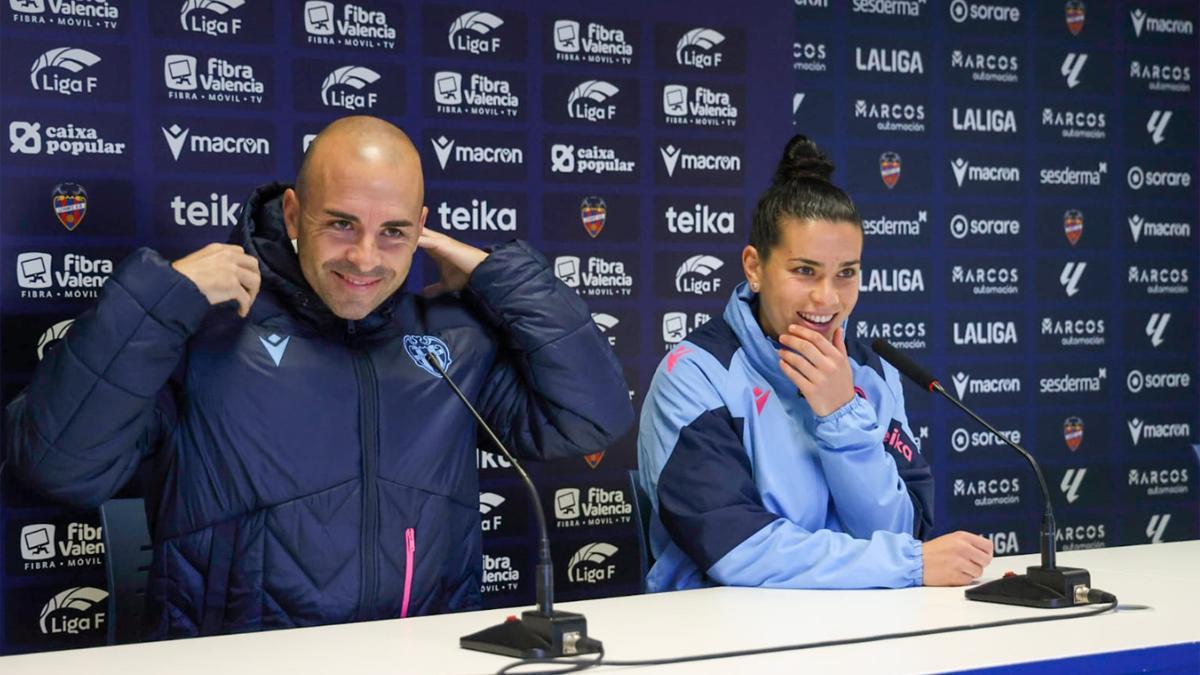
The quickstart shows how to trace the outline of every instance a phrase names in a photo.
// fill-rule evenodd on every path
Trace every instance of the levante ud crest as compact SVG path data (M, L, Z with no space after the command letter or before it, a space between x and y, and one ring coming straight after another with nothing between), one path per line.
M596 238L601 232L604 227L607 216L607 205L603 198L596 196L588 196L583 199L580 205L580 215L583 226L591 238Z
M889 190L894 188L900 178L901 172L901 159L898 153L892 152L885 152L880 157L879 163L880 167L880 173L882 181Z
M1076 451L1082 443L1084 431L1084 424L1081 418L1073 416L1067 418L1063 424L1063 432L1064 440L1069 450L1072 452Z
M1082 212L1076 209L1070 209L1064 213L1063 220L1064 233L1067 239L1072 246L1076 245L1082 235L1084 227L1084 216Z
M56 185L52 192L52 203L55 215L59 222L69 231L73 231L81 222L86 214L88 200L86 191L83 186L76 183L67 182Z

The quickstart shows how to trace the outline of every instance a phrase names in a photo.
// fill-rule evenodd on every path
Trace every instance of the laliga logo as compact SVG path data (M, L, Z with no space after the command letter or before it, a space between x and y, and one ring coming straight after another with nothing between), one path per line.
M350 110L372 109L378 98L377 92L369 92L365 94L347 91L347 87L359 91L380 79L380 75L374 71L365 67L351 65L339 68L331 72L324 80L321 86L321 100L324 105L332 107L340 107Z
M1171 518L1171 514L1154 514L1150 518L1145 532L1150 543L1162 543L1165 531Z
M724 55L713 51L715 47L719 45L725 40L725 36L716 30L705 28L695 28L684 34L678 42L676 48L676 58L679 65L692 67L702 70L706 68L720 66Z
M1146 129L1155 145L1160 144L1164 139L1164 132L1172 116L1172 111L1168 111L1154 110L1151 114L1146 125Z
M448 41L451 49L457 51L464 51L472 54L493 53L499 50L501 43L500 37L483 38L504 24L503 19L486 11L470 11L461 15L451 24L448 35Z
M198 32L213 36L236 34L242 29L242 21L236 18L230 19L208 18L193 16L195 12L206 11L221 16L228 14L231 10L238 9L244 5L245 0L187 0L181 8L180 19L183 30L191 32Z
M1079 76L1088 58L1087 53L1079 54L1071 52L1067 54L1061 66L1060 71L1061 75L1066 78L1068 88L1075 88L1079 83Z
M74 94L89 93L93 92L97 85L97 78L91 76L83 78L59 77L57 70L64 70L76 75L85 68L92 66L101 61L101 57L84 49L69 47L63 47L47 51L36 59L31 69L30 78L34 90L49 91L69 96Z
M571 582L592 584L612 579L615 575L616 567L607 561L619 550L616 546L602 542L585 545L572 556L568 564L567 577Z
M1087 265L1087 262L1081 262L1069 261L1064 266L1060 274L1060 284L1063 286L1067 296L1072 298L1078 291L1078 285Z
M1064 474L1060 484L1060 488L1064 494L1068 504L1074 503L1079 498L1078 491L1087 472L1087 468L1081 468L1077 469L1068 469Z
M1150 338L1151 343L1154 348L1158 348L1164 341L1163 336L1166 327L1171 318L1171 313L1153 313L1150 317L1146 326L1145 331L1146 335Z
M723 266L723 261L711 255L694 255L686 260L678 269L675 275L675 286L678 292L700 295L720 290L721 278L707 278Z

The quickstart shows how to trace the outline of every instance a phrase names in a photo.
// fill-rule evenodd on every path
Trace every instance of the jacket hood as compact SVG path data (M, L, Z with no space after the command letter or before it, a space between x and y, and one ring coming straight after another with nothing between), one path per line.
M743 280L733 291L724 311L723 318L732 329L737 338L742 350L755 371L764 378L778 391L786 391L795 390L795 385L791 383L779 368L778 350L783 347L777 342L765 335L756 317L759 300L758 294L751 291L747 282Z
M357 331L370 332L388 323L397 298L403 294L402 290L396 292L366 317L357 321L349 321L336 316L314 291L305 278L291 240L288 236L282 208L283 192L292 185L276 182L258 187L244 204L237 227L231 234L229 243L242 247L248 254L258 259L263 290L271 289L291 312L322 329L347 329L352 326Z

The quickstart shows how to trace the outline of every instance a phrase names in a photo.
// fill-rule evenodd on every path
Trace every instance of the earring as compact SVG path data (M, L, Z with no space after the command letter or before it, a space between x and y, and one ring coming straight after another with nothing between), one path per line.
M759 286L757 282L751 282L751 287L754 292L758 292L759 288Z

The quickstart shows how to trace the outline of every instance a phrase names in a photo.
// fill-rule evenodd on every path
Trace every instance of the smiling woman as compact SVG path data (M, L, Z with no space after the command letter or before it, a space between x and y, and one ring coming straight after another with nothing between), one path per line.
M932 530L932 476L909 427L898 372L858 344L846 342L844 326L858 299L863 239L862 221L851 199L830 181L834 167L811 140L797 135L788 143L773 180L758 202L742 260L746 281L735 289L722 316L694 331L660 363L642 411L639 439L639 480L652 499L651 545L655 563L647 578L647 589L658 591L717 584L793 588L851 588L965 584L979 575L992 556L991 541L961 531L924 543Z

